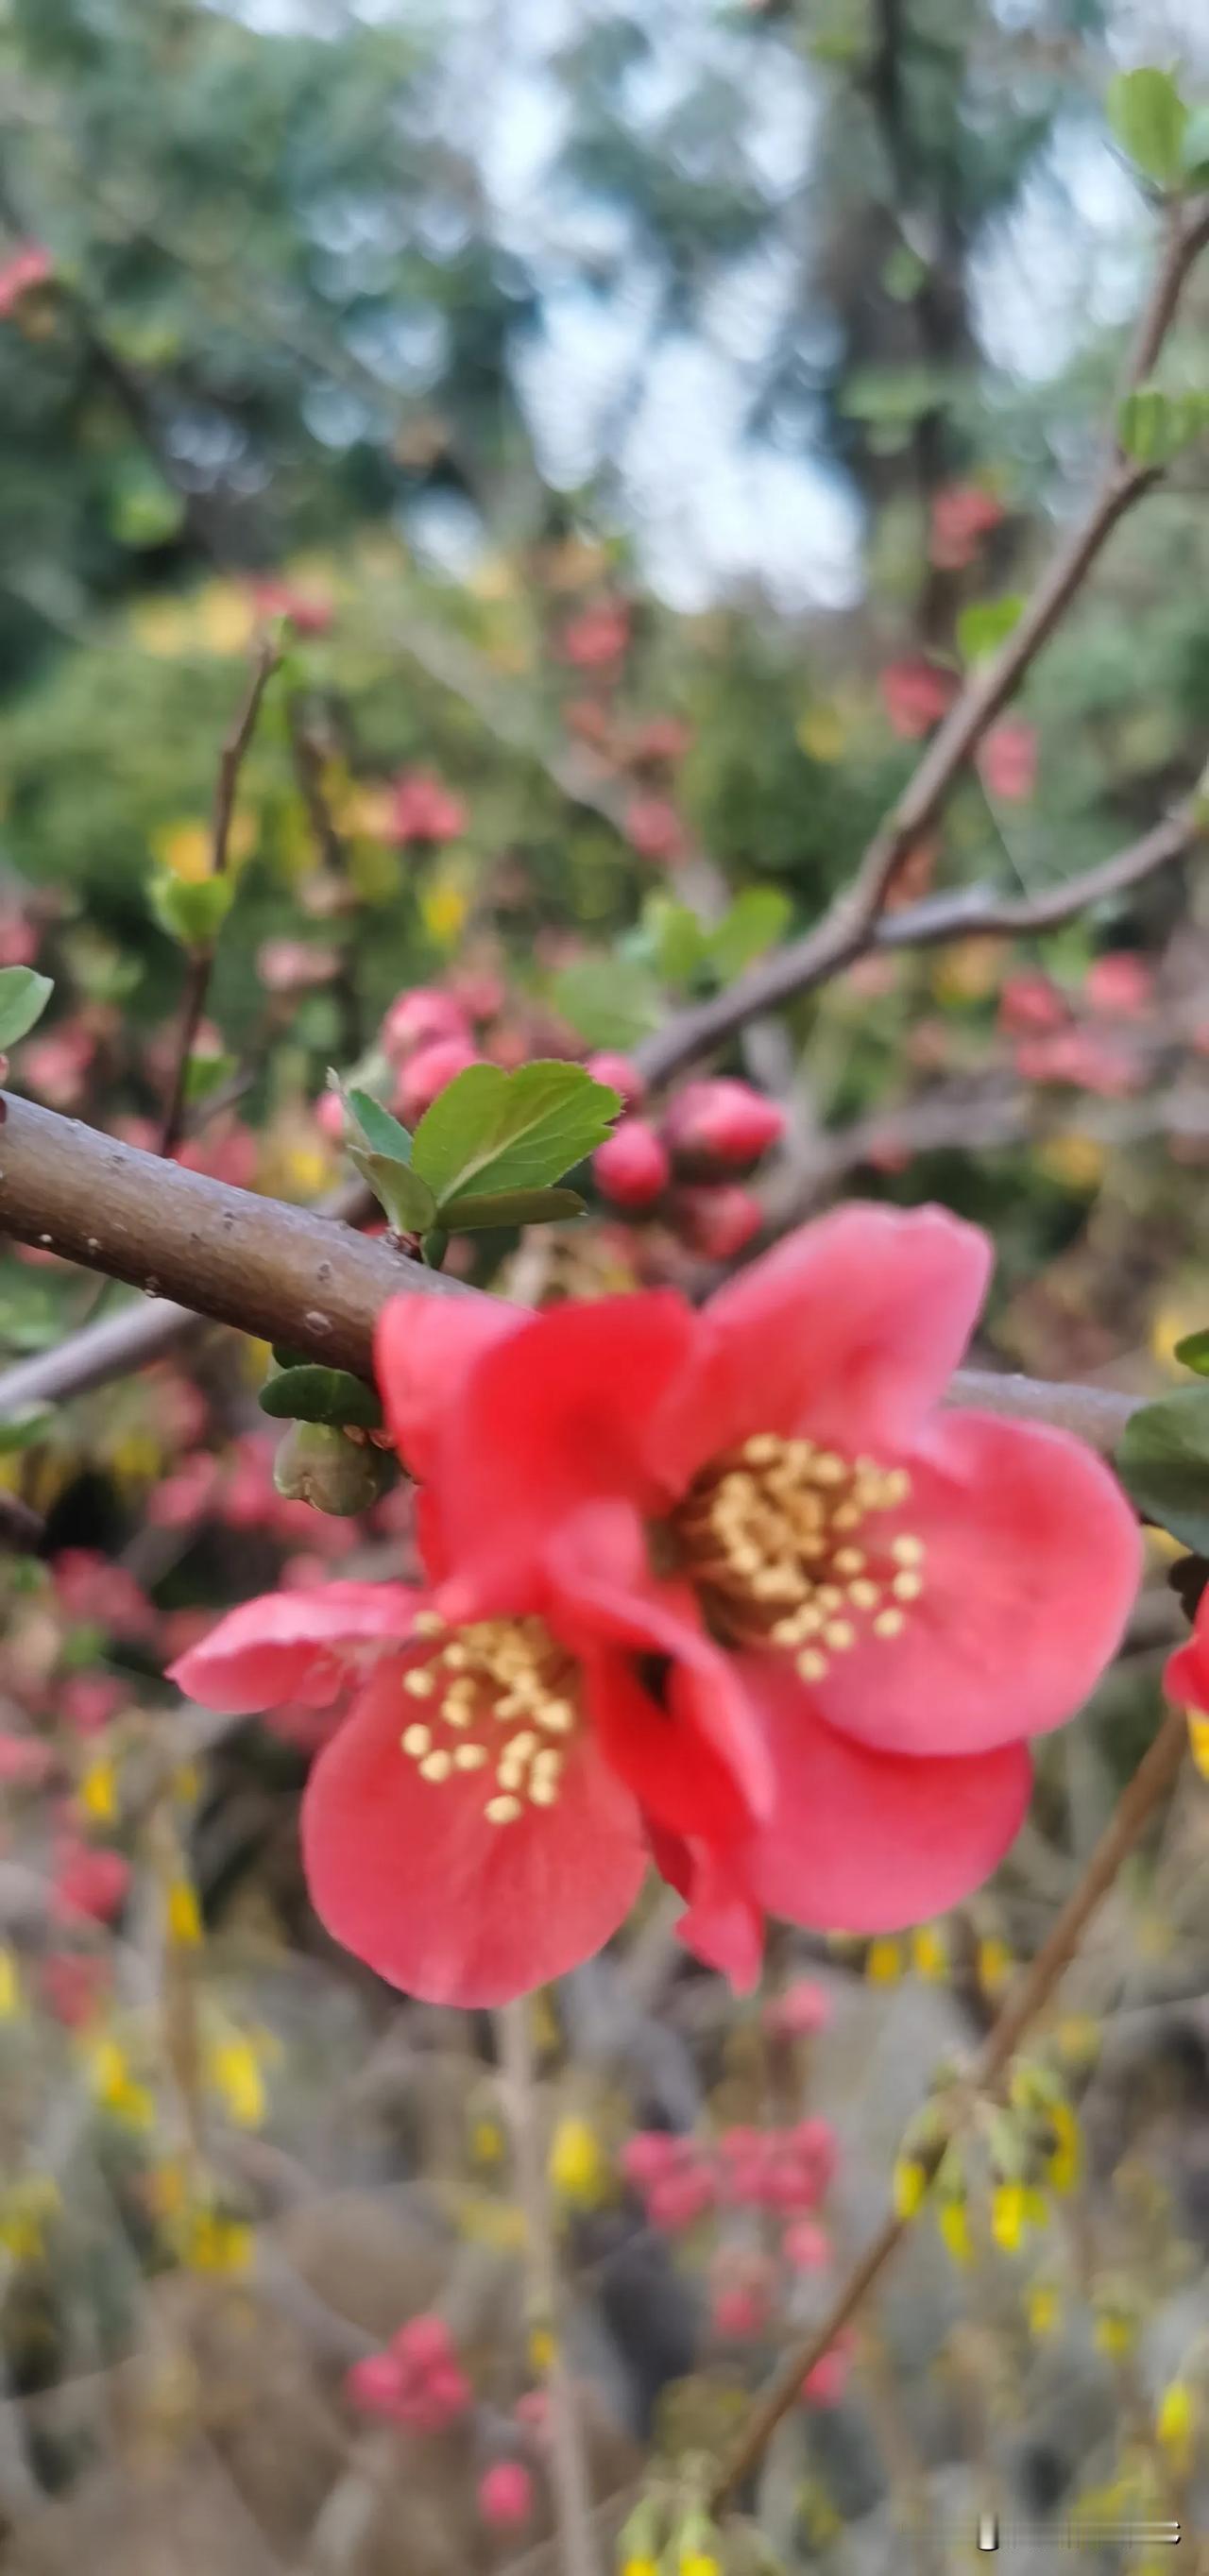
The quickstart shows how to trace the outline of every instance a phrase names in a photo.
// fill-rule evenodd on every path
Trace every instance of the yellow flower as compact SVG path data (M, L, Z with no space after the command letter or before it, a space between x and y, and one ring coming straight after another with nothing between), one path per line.
M694 2551L680 2557L678 2576L720 2576L719 2562L712 2554Z
M926 2196L928 2179L924 2165L915 2158L903 2155L897 2159L893 2171L893 2203L896 2214L903 2219L909 2219L917 2213Z
M145 2131L153 2126L155 2115L154 2099L147 2087L134 2077L124 2052L115 2040L107 2036L92 2043L87 2060L94 2094L101 2107L124 2125L134 2130Z
M972 2260L973 2246L967 2209L963 2201L948 2199L938 2204L937 2223L942 2239L952 2259L964 2266Z
M1122 2311L1107 2309L1097 2315L1094 2326L1094 2339L1097 2349L1107 2357L1115 2359L1125 2356L1133 2349L1137 2336L1136 2321Z
M437 883L426 889L420 898L420 913L430 936L441 945L452 945L464 927L469 908L469 898L463 890L451 883Z
M1156 2414L1155 2429L1157 2439L1164 2448L1180 2456L1188 2454L1196 2420L1196 2401L1194 2391L1187 2382L1178 2379L1169 2383L1163 2392Z
M213 2210L197 2209L189 2214L180 2231L181 2258L194 2270L215 2274L234 2274L246 2271L251 2261L254 2246L253 2231L247 2224Z
M195 1946L201 1941L203 1932L201 1916L196 1890L187 1878L177 1877L169 1886L166 1899L166 1919L169 1939L179 1947Z
M222 2096L228 2116L239 2128L256 2129L262 2124L267 2106L258 2052L247 2037L237 2034L223 2040L208 2053L206 2070L208 2082Z
M878 1936L870 1942L865 1961L865 1974L869 1983L885 1987L899 1982L903 1973L903 1957L899 1942L888 1936Z
M1194 1709L1186 1711L1190 1750L1194 1764L1201 1776L1209 1780L1209 1716Z
M1053 1136L1036 1149L1035 1161L1039 1171L1072 1190L1090 1192L1098 1186L1103 1177L1107 1157L1104 1145L1089 1136L1072 1133Z
M117 1785L115 1767L109 1758L101 1756L88 1765L78 1784L78 1800L84 1814L97 1823L112 1822L117 1812Z
M995 1996L1006 1983L1014 1964L1011 1951L1000 1936L984 1936L978 1943L976 1958L978 1980L985 1993Z
M1068 2103L1060 2100L1050 2105L1048 2117L1056 2140L1048 2160L1047 2177L1054 2191L1065 2194L1073 2189L1078 2180L1081 2168L1081 2141L1078 2123L1074 2111Z
M929 1982L943 1982L948 1972L949 1962L948 1946L943 1930L937 1925L919 1927L912 1935L911 1945L913 1966L920 1977Z
M658 2561L648 2556L631 2556L624 2561L619 2576L659 2576Z
M591 2124L581 2117L569 2116L560 2120L555 2129L548 2158L548 2173L551 2184L562 2199L582 2208L595 2207L607 2195L609 2184L608 2165Z
M1033 2283L1027 2292L1025 2306L1029 2330L1035 2339L1044 2340L1053 2335L1061 2321L1061 2302L1057 2290L1049 2283Z
M18 2017L22 2008L21 1984L15 1954L7 1947L0 1947L0 2022Z
M1019 2182L1004 2182L997 2186L992 2194L991 2227L994 2240L1004 2252L1013 2252L1020 2250L1028 2225L1025 2190Z

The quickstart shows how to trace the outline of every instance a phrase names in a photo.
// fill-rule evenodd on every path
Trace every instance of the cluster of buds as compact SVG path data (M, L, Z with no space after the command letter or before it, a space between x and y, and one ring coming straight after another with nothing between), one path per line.
M637 1069L624 1060L609 1059L613 1078L630 1111L593 1158L593 1172L600 1195L629 1212L645 1212L659 1201L691 1249L710 1260L732 1259L751 1239L762 1221L759 1200L733 1177L746 1172L784 1135L785 1111L741 1080L722 1077L690 1082L674 1099L656 1123L639 1114L643 1087Z
M639 2132L626 2143L621 2160L624 2176L641 2197L649 2223L668 2233L681 2233L710 2211L727 2208L760 2209L796 2221L818 2210L834 2175L837 2149L834 2131L825 2119L811 2117L780 2127L735 2126L723 2132L715 2143L660 2131ZM804 2239L796 2257L800 2268L819 2258L814 2234L808 2247Z
M471 2385L458 2362L452 2337L443 2319L431 2312L413 2318L395 2334L386 2348L355 2363L347 2374L346 2391L357 2411L422 2433L440 2433L465 2417L472 2403Z

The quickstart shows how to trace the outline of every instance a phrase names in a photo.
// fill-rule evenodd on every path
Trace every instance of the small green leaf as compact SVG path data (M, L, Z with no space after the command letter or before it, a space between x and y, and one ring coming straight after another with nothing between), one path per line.
M1111 131L1130 159L1144 175L1166 187L1177 183L1183 175L1186 131L1190 114L1172 75L1158 67L1148 66L1118 75L1109 85L1105 106Z
M274 1466L274 1483L277 1491L288 1500L303 1500L328 1513L348 1517L369 1509L382 1493L390 1471L384 1453L371 1444L353 1444L338 1427L295 1420L283 1435Z
M582 1067L556 1060L535 1062L508 1073L489 1063L468 1067L448 1085L422 1118L413 1138L413 1168L432 1191L442 1215L456 1218L458 1197L550 1186L603 1142L622 1106L618 1093L594 1080Z
M435 1226L422 1240L421 1253L424 1265L439 1271L442 1267L448 1250L449 1238L448 1230Z
M347 1147L348 1157L381 1204L394 1231L405 1234L421 1234L432 1224L437 1212L436 1199L428 1186L407 1164L393 1156Z
M374 1389L351 1373L317 1364L308 1363L284 1368L269 1378L259 1392L260 1408L272 1418L328 1424L337 1427L381 1428L382 1410Z
M1145 1517L1199 1553L1209 1552L1209 1385L1186 1388L1141 1408L1127 1423L1115 1460L1125 1487Z
M1174 1347L1174 1356L1177 1361L1200 1376L1209 1377L1209 1328L1203 1328L1182 1338Z
M0 1456L24 1450L36 1444L47 1436L53 1425L55 1417L52 1409L34 1406L0 1420Z
M188 949L205 950L212 946L235 898L235 881L228 874L215 875L192 882L181 879L168 870L156 870L149 883L149 900L157 922L169 936Z
M959 614L956 631L958 648L964 662L974 663L992 655L1000 648L1017 625L1024 603L1022 595L1008 594L997 599L975 603Z
M359 1126L367 1144L373 1152L409 1165L412 1158L412 1137L408 1130L371 1095L363 1090L354 1089L341 1093L347 1111Z
M27 1034L41 1017L53 990L53 980L27 966L19 965L0 970L0 1051L6 1051Z
M558 1012L590 1046L627 1051L652 1030L660 1017L661 999L657 985L641 967L619 965L616 959L588 958L563 968L553 980L550 996Z
M1192 109L1185 129L1183 143L1183 178L1186 186L1199 190L1209 184L1209 105Z
M644 905L643 924L650 937L655 965L664 983L673 987L688 986L698 976L709 955L707 935L699 918L687 905L665 895L654 895Z
M199 1055L191 1056L186 1069L185 1084L185 1099L190 1106L208 1098L235 1074L238 1059L232 1054Z
M585 1212L586 1202L573 1190L551 1188L468 1195L459 1198L451 1213L458 1231L515 1226L577 1218Z
M709 958L723 984L736 978L782 939L793 911L789 897L778 887L751 886L742 891L708 937Z

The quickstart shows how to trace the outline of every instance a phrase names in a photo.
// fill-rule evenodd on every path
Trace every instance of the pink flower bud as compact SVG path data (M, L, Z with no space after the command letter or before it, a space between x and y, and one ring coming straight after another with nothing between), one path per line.
M757 1197L741 1183L686 1188L676 1194L676 1212L684 1238L691 1248L707 1260L724 1261L733 1258L750 1242L763 1224L763 1211Z
M1033 971L1025 971L1006 977L1000 993L998 1020L1001 1028L1014 1036L1064 1027L1069 1017L1069 1008L1064 996L1046 975Z
M1002 503L976 485L956 483L938 490L932 502L929 553L932 564L942 569L961 570L973 562L982 540L1000 524L1004 516Z
M130 1877L130 1865L118 1851L79 1843L66 1846L59 1855L53 1881L53 1908L58 1917L83 1916L98 1922L109 1922L118 1914L126 1897Z
M784 2258L794 2270L809 2271L826 2268L831 2258L830 2243L823 2229L809 2217L798 2217L784 2232L781 2249Z
M454 2363L433 2367L420 2383L418 2401L421 2411L419 2418L426 2429L443 2430L460 2419L467 2411L472 2401L472 2390L465 2373Z
M998 726L986 736L976 756L976 765L989 795L1008 802L1027 801L1034 792L1037 770L1037 738L1034 726L1020 721L1012 721Z
M363 2414L391 2419L395 2418L403 2385L398 2363L390 2352L379 2352L364 2357L352 2365L346 2375L345 2388L349 2401Z
M918 739L930 732L946 713L958 688L957 676L918 657L889 664L881 674L882 695L893 731L902 739Z
M471 1021L487 1021L496 1018L504 1006L506 995L504 983L499 976L487 970L469 968L453 976L450 986L450 994Z
M564 661L580 669L607 669L621 660L629 642L629 612L621 602L602 602L583 611L566 625L561 638L560 651Z
M1153 971L1145 959L1129 951L1107 953L1096 959L1087 970L1084 989L1092 1009L1103 1014L1135 1017L1144 1014L1154 998Z
M392 1061L401 1062L417 1049L438 1040L455 1039L468 1043L470 1035L465 1006L453 993L434 988L417 987L400 994L384 1014L381 1031L382 1043Z
M514 2529L531 2519L534 2506L534 2485L528 2469L520 2461L502 2460L492 2465L481 2478L478 2490L479 2511L484 2522L495 2529Z
M768 2321L768 2304L753 2287L739 2283L719 2291L712 2302L711 2323L713 2333L720 2338L737 2341L750 2341L762 2332Z
M843 2395L850 2369L850 2348L846 2340L838 2339L803 2378L800 2392L808 2404L823 2408L835 2406Z
M606 1050L597 1052L588 1057L585 1068L596 1080L617 1090L628 1110L633 1111L639 1109L646 1094L645 1080L630 1058L620 1053Z
M713 2176L702 2166L681 2172L671 2172L657 2179L649 2186L646 2197L647 2215L652 2225L669 2233L678 2233L692 2226L714 2203L716 2194Z
M333 1142L343 1142L345 1131L345 1114L339 1094L332 1090L326 1090L314 1103L314 1115L316 1123L323 1135Z
M786 2037L809 2036L825 2028L831 2020L831 2003L823 1988L811 1979L797 1979L780 1995L771 1999L765 2007L763 2017L766 2027L777 2035Z
M434 2312L419 2314L401 2327L391 2339L390 2350L416 2369L425 2370L443 2366L454 2359L453 2340L445 2320Z
M468 813L465 804L430 773L417 769L402 773L395 782L386 837L400 845L415 841L436 845L456 839L465 828Z
M633 1117L625 1118L592 1157L593 1176L602 1195L617 1205L634 1209L646 1207L663 1194L670 1176L669 1156L653 1128L643 1119Z
M623 825L626 837L638 855L655 864L675 864L685 853L685 833L681 819L674 805L666 798L654 796L634 797L626 808Z
M51 1748L38 1737L0 1733L0 1784L15 1786L38 1786L44 1782L53 1763Z
M746 1168L782 1137L787 1123L784 1110L748 1085L736 1079L719 1078L689 1083L672 1103L664 1119L661 1132L676 1157L731 1169Z
M469 1066L482 1060L474 1046L465 1039L451 1037L421 1048L408 1062L401 1072L394 1100L395 1111L405 1125L413 1127L450 1082Z
M620 2162L625 2178L641 2188L677 2169L684 2159L684 2149L687 2142L666 2131L638 2132L628 2140L622 2148Z

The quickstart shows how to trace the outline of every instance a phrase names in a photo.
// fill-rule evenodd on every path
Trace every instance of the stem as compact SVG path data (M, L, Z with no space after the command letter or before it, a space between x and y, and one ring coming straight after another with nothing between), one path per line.
M998 2084L1019 2044L1075 1956L1084 1931L1143 1832L1164 1791L1174 1782L1184 1756L1188 1729L1183 1711L1171 1708L1125 1792L1080 1881L1060 1913L1048 1937L991 2028L968 2085L949 2118L944 2146L967 2125L979 2095ZM852 2319L914 2222L891 2213L865 2249L821 2324L792 2349L753 2408L709 2496L713 2512L729 2501L756 2467L778 2425L797 2399L804 2378ZM944 2147L930 2159L927 2179L930 2186Z
M220 753L212 821L210 875L223 876L228 870L231 830L240 771L254 733L267 685L280 660L279 646L268 637L258 647L250 681ZM189 953L169 1096L158 1142L159 1154L166 1159L174 1154L183 1129L190 1061L204 1012L214 957L212 946L194 948Z
M515 2182L525 2222L528 2260L533 2299L529 2324L545 2329L551 2338L552 2356L546 2376L550 2405L551 2477L561 2554L561 2576L599 2576L591 2525L591 2494L581 2424L563 2351L559 2273L542 2153L534 2113L534 2061L527 1998L501 2008L495 2017L503 2075L501 2093L512 2141Z

